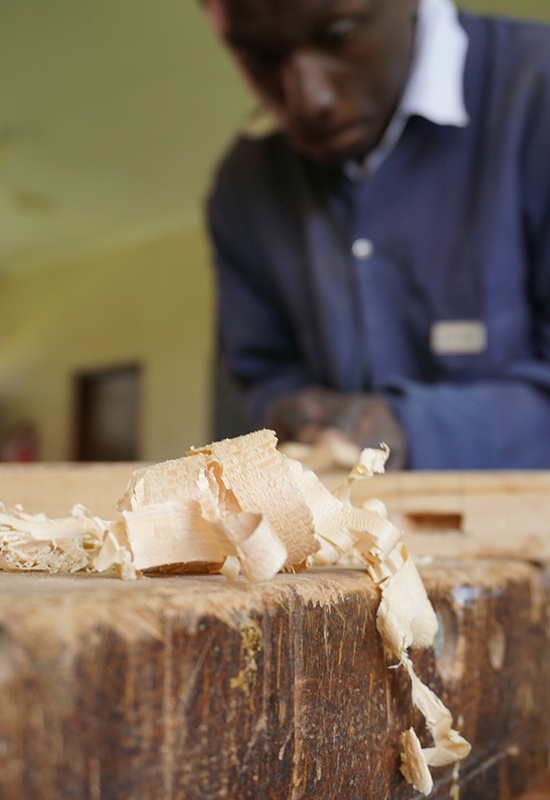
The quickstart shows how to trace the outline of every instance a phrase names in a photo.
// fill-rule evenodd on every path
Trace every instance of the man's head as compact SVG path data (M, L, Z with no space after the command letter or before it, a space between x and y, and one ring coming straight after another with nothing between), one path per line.
M377 145L397 105L407 79L413 50L416 13L419 0L205 0L206 8L219 35L230 49L253 89L272 110L281 122L293 147L308 157L321 161L337 161L366 154Z

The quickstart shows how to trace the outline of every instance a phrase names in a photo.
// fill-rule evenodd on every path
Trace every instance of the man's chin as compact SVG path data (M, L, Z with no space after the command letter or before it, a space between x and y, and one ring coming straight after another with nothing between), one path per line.
M303 138L288 136L290 145L296 152L317 163L331 165L339 165L347 161L353 160L362 161L375 147L377 142L373 143L371 138L359 137L347 140L343 137L338 137L325 141L310 140Z
M341 151L321 151L315 148L304 148L292 147L296 152L310 160L321 165L337 167L347 162L352 161L362 162L371 150L369 149L356 149Z

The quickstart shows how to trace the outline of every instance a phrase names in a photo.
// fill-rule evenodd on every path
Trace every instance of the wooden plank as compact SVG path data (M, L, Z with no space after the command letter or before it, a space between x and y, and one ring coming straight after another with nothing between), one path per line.
M282 575L264 584L229 583L218 576L148 578L131 583L98 577L0 574L0 795L5 800L215 800L327 798L408 800L419 797L398 774L400 731L421 721L411 709L408 683L401 669L390 669L374 624L378 595L367 575L359 570L332 569L299 575ZM419 672L462 721L462 732L473 744L472 753L460 767L437 770L433 799L498 800L518 797L529 781L546 768L549 752L550 592L547 572L527 563L471 561L453 565L434 563L421 569L443 627L435 649L414 655Z
M111 519L115 516L117 500L121 497L133 470L145 465L136 462L107 464L101 463L4 464L0 464L0 500L7 508L20 503L28 513L38 513L43 512L54 517L68 516L73 505L79 503L90 509L93 513L106 519Z
M373 498L380 498L385 504L391 521L405 531L405 540L414 555L444 557L517 557L545 561L550 560L550 473L545 471L498 472L411 472L389 473L356 484L351 495L357 505ZM330 472L320 476L327 486L333 489L341 483L346 473Z

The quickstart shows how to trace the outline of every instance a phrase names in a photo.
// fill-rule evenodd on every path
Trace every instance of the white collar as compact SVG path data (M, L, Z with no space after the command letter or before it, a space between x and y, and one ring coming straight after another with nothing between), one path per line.
M398 112L406 116L420 115L437 124L464 127L468 124L469 120L464 101L463 86L464 65L468 46L468 37L458 20L458 12L451 0L419 0L416 41L416 49L410 76Z

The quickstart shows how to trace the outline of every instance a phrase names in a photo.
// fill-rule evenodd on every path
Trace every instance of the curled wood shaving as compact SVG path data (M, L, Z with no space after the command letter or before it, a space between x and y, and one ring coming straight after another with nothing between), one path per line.
M232 493L243 511L249 511L266 517L288 552L287 566L299 565L318 549L319 545L315 537L312 515L289 472L286 458L277 450L277 440L273 431L262 430L251 434L214 443L206 448L191 452L192 458L203 454L219 467L219 481L226 491Z
M305 469L297 462L289 460L289 467L312 513L317 537L321 543L321 547L314 560L318 563L334 563L353 549L362 554L368 559L387 557L401 538L402 534L389 520L370 508L355 507L339 498L338 492L332 493L323 485L312 471ZM338 558L333 557L334 552Z
M216 524L202 516L200 503L193 499L184 500L180 499L154 503L131 511L122 511L136 569L143 570L168 564L189 563L222 563L228 553L224 552L224 544Z
M433 785L433 780L426 760L423 754L422 747L417 735L413 728L411 728L401 734L402 751L400 771L408 782L417 790L426 795L432 791Z
M425 648L433 645L438 626L437 618L415 564L406 546L400 542L384 561L372 564L369 570L373 579L380 587L382 596L377 615L377 626L387 648L399 661L403 656L404 652L410 648Z
M355 481L372 477L376 474L382 474L385 470L385 464L389 456L389 449L387 445L382 444L379 449L367 448L363 449L359 454L348 475L342 484L334 492L336 496L344 502L351 504L351 490Z
M229 580L232 581L236 580L240 574L241 568L239 559L235 556L227 556L220 568L220 573Z
M123 515L136 569L144 570L171 564L221 564L223 574L232 579L236 578L241 571L247 579L257 581L267 580L282 569L287 559L287 551L272 527L268 519L252 512L241 512L221 517L216 521L210 521L202 515L200 504L194 500L181 500L155 503L133 511L123 511Z
M220 521L220 526L228 540L234 547L244 575L248 580L259 581L268 580L282 569L288 557L287 551L268 519L259 514L251 512L243 512L239 514L226 517Z
M427 765L435 767L444 766L450 764L467 756L471 749L470 744L456 731L452 727L452 717L449 711L433 691L422 682L415 673L411 660L408 656L404 656L403 661L404 666L408 673L412 683L413 701L425 717L427 725L434 739L434 747L425 748L423 751Z
M440 767L455 763L464 758L470 753L471 746L452 726L452 715L433 691L423 683L416 674L409 656L404 655L402 662L411 679L413 702L425 718L427 726L433 738L434 745L423 749L413 729L402 734L403 750L400 769L406 780L413 784L415 788L427 795L431 792L433 785L429 767Z
M223 575L237 577L236 558L243 576L253 580L267 580L283 569L298 569L320 546L315 534L312 514L288 468L287 460L277 449L277 441L274 432L263 430L248 435L213 443L207 447L190 451L186 457L144 468L135 472L119 505L124 517L136 568L142 570L177 563L220 564Z

